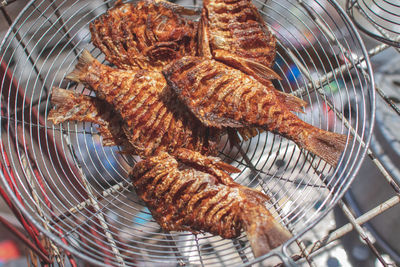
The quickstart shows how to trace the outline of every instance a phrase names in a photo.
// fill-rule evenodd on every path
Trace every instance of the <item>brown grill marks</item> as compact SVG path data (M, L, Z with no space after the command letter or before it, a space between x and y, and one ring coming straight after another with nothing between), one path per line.
M260 192L235 183L226 171L238 172L239 170L222 162L217 158L206 157L198 153L184 149L178 149L173 157L164 152L155 157L151 157L138 163L131 172L130 177L140 198L146 203L153 216L163 229L173 231L207 232L218 235L224 238L233 238L238 236L243 229L247 232L254 251L256 251L258 256L277 246L289 238L290 234L275 221L265 206L268 197ZM257 239L267 234L271 236L271 240L261 244L257 244Z
M204 125L211 127L222 128L226 127L239 128L249 128L241 133L250 135L256 129L249 129L253 127L261 128L281 135L297 143L300 147L308 150L319 156L332 165L336 166L345 146L346 136L322 130L304 122L294 115L286 105L292 101L289 96L277 93L270 80L267 87L252 77L236 69L232 68L214 60L197 57L185 57L169 65L163 72L168 84L176 93L181 100ZM295 101L294 106L299 103ZM287 103L281 101L288 101Z
M141 1L136 4L130 3L123 4L119 2L113 8L90 24L90 29L92 36L92 42L97 47L105 54L107 60L122 69L130 69L134 70L138 69L159 70L168 63L185 55L195 55L196 49L197 24L179 14L184 13L190 13L188 10L168 2L164 1Z
M175 91L180 98L205 125L216 127L241 127L263 125L268 125L271 118L267 115L274 107L274 105L279 105L277 98L270 90L265 90L265 87L254 79L237 70L215 61L196 57L184 57L168 67L163 72L169 84ZM186 70L181 73L180 68ZM185 65L192 66L188 69Z
M232 53L238 56L251 59L268 67L273 66L276 50L276 41L275 37L265 24L257 10L250 0L231 1L217 0L205 0L203 6L205 11L201 19L207 22L210 44L213 51L218 50L224 50Z
M344 148L346 136L321 130L300 120L290 111L301 111L307 103L295 97L276 90L270 80L279 77L270 67L274 64L276 40L250 0L205 0L198 32L196 23L180 15L194 13L163 0L150 0L131 4L117 1L116 6L91 24L92 41L118 69L102 65L87 52L83 52L75 70L66 78L86 84L96 92L96 98L82 95L55 88L51 100L57 107L49 113L49 119L56 123L68 120L86 121L97 123L105 145L122 145L129 153L139 155L144 160L135 165L130 175L138 195L147 205L153 216L164 230L207 232L226 238L236 238L242 230L246 231L255 256L260 256L285 242L291 235L272 216L265 206L269 198L260 192L235 183L228 173L241 171L215 157L204 156L215 154L217 142L222 132L227 132L229 140L238 140L237 131L246 139L261 131L268 130L288 138L324 159L332 165L336 165ZM195 57L196 51L201 57Z
M130 143L128 142L124 132L121 127L122 121L121 117L113 111L111 105L104 101L95 97L92 97L83 95L63 89L54 87L52 91L51 101L55 108L50 111L48 116L48 120L52 121L55 125L67 121L89 122L97 124L99 133L102 137L103 146L122 146L125 151L132 151L133 149Z
M121 127L127 139L138 155L144 157L148 157L162 151L173 153L177 148L186 148L206 154L216 154L216 141L219 137L219 131L205 126L192 115L179 101L172 90L168 87L164 78L160 72L141 70L136 71L130 70L119 70L103 65L93 58L88 52L84 50L75 70L67 78L81 82L91 87L102 100L110 105L121 118Z

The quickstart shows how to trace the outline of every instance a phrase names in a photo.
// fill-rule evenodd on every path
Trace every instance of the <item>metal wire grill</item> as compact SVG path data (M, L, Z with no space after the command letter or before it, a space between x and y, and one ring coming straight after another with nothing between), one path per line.
M365 33L381 42L397 47L400 47L400 42L398 37L400 33L400 3L395 0L347 0L347 11L359 29Z
M301 97L310 104L305 113L298 116L317 127L354 136L348 142L344 155L336 169L284 139L269 133L260 134L251 140L230 147L227 141L221 142L220 157L243 171L234 177L239 183L262 190L271 196L270 207L274 214L295 236L280 249L254 260L245 234L234 240L226 240L206 234L167 232L161 230L143 204L136 197L126 175L138 158L119 153L118 148L102 147L94 124L70 122L54 126L45 119L51 107L49 99L52 87L56 86L91 94L90 90L63 79L73 68L82 49L89 49L99 60L104 61L103 55L90 44L89 23L112 6L113 1L30 1L11 26L0 48L2 72L1 93L2 180L9 196L29 221L49 238L44 251L51 251L50 256L61 262L63 254L57 247L61 247L92 263L124 266L145 263L172 265L248 265L265 260L270 263L283 262L288 265L304 257L312 265L310 254L319 247L306 248L301 239L302 235L319 221L337 203L351 183L366 153L373 154L367 148L370 140L374 115L374 83L367 53L360 38L343 10L334 1L254 1L279 40L276 69L283 79L275 83L277 88ZM201 8L201 3L185 3L193 8Z

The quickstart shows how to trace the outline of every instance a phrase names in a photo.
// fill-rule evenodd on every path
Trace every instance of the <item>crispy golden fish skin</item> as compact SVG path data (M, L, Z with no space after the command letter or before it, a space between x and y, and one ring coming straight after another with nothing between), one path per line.
M336 166L345 147L347 136L322 130L304 122L295 115L283 104L272 90L266 90L265 86L249 75L214 60L197 57L185 57L169 65L163 72L169 85L192 112L205 125L211 127L231 127L235 128L248 127L262 127L267 130L281 135L295 142L302 148L306 149L322 158L331 165ZM273 87L271 81L269 86Z
M272 70L276 53L276 38L265 24L256 7L248 0L229 1L225 0L204 0L203 7L198 34L198 54L203 57L215 59L252 76L269 88L270 79L280 79L279 75ZM299 98L271 88L286 106L293 111L302 112L307 103Z
M101 99L94 97L80 94L76 92L55 87L53 87L51 95L51 102L54 106L54 109L50 110L47 118L55 124L63 123L67 121L90 122L98 125L98 131L102 139L102 144L105 146L121 146L125 152L130 152L134 153L134 149L128 141L121 126L123 122L119 115L114 112L111 105Z
M215 59L223 62L248 74L262 81L280 77L270 68L273 66L276 53L276 38L265 24L257 9L251 2L251 0L205 0L203 3L203 9L199 28L199 54L202 56Z
M157 1L141 1L135 4L118 2L116 5L90 24L90 28L93 44L101 50L105 55L107 60L122 69L133 70L139 69L160 70L166 64L185 55L195 55L197 47L197 23L181 16L182 13L190 13L190 11L174 4L159 0Z
M163 229L169 231L208 232L226 238L233 238L238 236L243 228L246 232L256 258L257 257L280 245L290 238L290 233L276 221L265 206L269 198L259 191L246 187L234 182L227 172L240 172L236 168L220 161L218 158L211 158L186 149L178 149L175 154L175 158L163 152L156 156L137 163L131 172L130 177L138 195L147 205L153 216Z
M102 64L92 57L86 49L82 54L74 71L69 74L66 78L88 85L96 92L96 96L110 104L115 112L119 114L123 122L122 127L126 136L131 144L141 157L147 157L162 151L173 153L174 150L181 147L191 149L206 154L215 154L217 142L219 135L219 129L206 127L181 104L173 92L167 85L164 76L159 72L143 70L136 71L115 69Z

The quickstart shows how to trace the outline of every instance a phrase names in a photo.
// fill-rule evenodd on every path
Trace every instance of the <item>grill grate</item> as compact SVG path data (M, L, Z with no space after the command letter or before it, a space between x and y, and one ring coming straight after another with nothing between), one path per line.
M152 262L167 265L247 265L263 261L270 265L281 262L290 267L296 261L315 266L313 258L317 251L355 229L385 266L389 266L373 245L361 225L399 203L399 187L381 162L368 147L373 127L375 91L395 110L397 105L375 86L368 58L390 48L386 43L366 51L359 36L346 15L335 1L254 1L278 38L277 72L284 78L275 85L285 91L301 97L311 104L303 119L321 128L352 134L354 138L348 143L345 156L335 170L318 159L299 149L290 142L271 134L261 134L249 141L238 144L232 148L226 143L221 147L220 157L243 170L235 179L240 183L263 190L271 196L270 207L275 210L275 214L296 236L282 248L260 258L254 259L244 234L233 241L210 236L161 231L148 212L134 194L127 178L127 172L137 159L118 153L118 148L105 148L100 145L95 125L84 123L69 123L54 126L45 120L50 107L49 96L53 85L90 94L89 90L65 80L65 76L73 67L80 52L87 47L99 60L104 60L100 52L91 46L88 23L112 5L114 1L30 1L15 20L0 47L2 100L1 104L2 170L1 179L7 192L3 197L12 199L15 206L22 212L20 220L26 220L26 230L31 229L31 239L38 235L34 227L46 234L46 244L42 249L37 241L36 245L46 255L62 263L65 255L75 267L75 255L93 263L126 266ZM355 176L365 154L374 162L394 191L394 196L374 209L356 218L341 198ZM303 244L303 235L319 222L337 202L351 222L312 244ZM11 24L11 19L4 7L0 8ZM201 7L201 3L191 2L190 7Z
M398 1L394 0L347 0L347 12L352 18L357 27L365 33L379 41L395 47L400 48L400 40L399 36L400 32L400 5Z

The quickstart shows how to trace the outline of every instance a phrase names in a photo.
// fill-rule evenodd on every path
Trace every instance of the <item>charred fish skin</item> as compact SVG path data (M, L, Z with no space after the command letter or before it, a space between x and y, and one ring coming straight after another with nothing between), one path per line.
M140 69L159 70L171 61L179 58L185 55L195 55L196 51L197 35L197 23L180 15L182 13L186 14L190 13L187 9L165 1L152 1L141 1L136 4L117 2L116 5L90 24L90 28L93 44L101 50L105 55L107 60L122 69L133 70Z
M217 142L220 136L220 131L215 128L206 127L191 114L179 101L172 91L167 85L164 77L160 72L143 70L136 71L115 69L102 64L92 57L89 52L85 50L79 60L75 70L69 74L67 78L87 85L95 91L97 96L110 104L123 120L122 127L127 138L140 156L147 157L162 151L172 152L177 148L182 147L208 154L215 154Z
M204 11L202 19L206 20L209 28L210 41L210 45L213 51L222 50L229 51L243 58L249 58L271 68L274 63L276 52L276 38L265 24L257 9L250 0L229 1L225 0L205 0L203 4Z
M214 158L207 158L199 153L183 149L178 149L175 158L165 153L147 159L138 163L131 172L130 177L137 192L141 199L145 201L153 216L164 230L202 232L208 232L226 238L233 238L239 236L243 228L248 234L255 255L259 256L280 245L290 238L290 234L276 221L264 205L269 198L260 192L237 184L224 170L223 164ZM231 166L229 170L237 172L235 168ZM261 239L264 243L258 243Z
M265 24L256 7L248 0L229 1L225 0L205 0L203 3L203 10L199 27L199 55L208 58L213 58L240 70L259 79L262 83L271 79L280 79L279 75L272 70L276 53L276 38Z
M121 126L122 122L121 118L116 114L108 103L95 97L84 95L68 90L56 87L53 87L51 95L51 103L55 106L49 113L47 118L55 124L63 123L67 121L90 122L98 125L98 131L102 138L102 142L104 146L121 146L125 151L134 153L134 149L129 143Z
M205 0L203 3L203 9L201 19L199 25L198 37L199 43L198 47L199 55L208 59L214 59L242 71L247 74L252 76L274 92L287 107L293 111L302 112L307 103L301 99L277 90L271 86L271 79L280 79L279 75L271 69L274 64L276 53L276 37L265 24L260 14L255 6L248 0L229 1L223 0Z
M267 130L276 133L293 141L303 148L319 156L331 165L336 166L345 147L347 136L322 130L301 120L286 107L272 89L266 90L265 86L251 76L211 59L207 59L196 57L185 57L168 66L163 72L169 85L199 120L207 126L220 128L227 127L239 128L246 127L262 127ZM273 87L271 81L269 87Z

